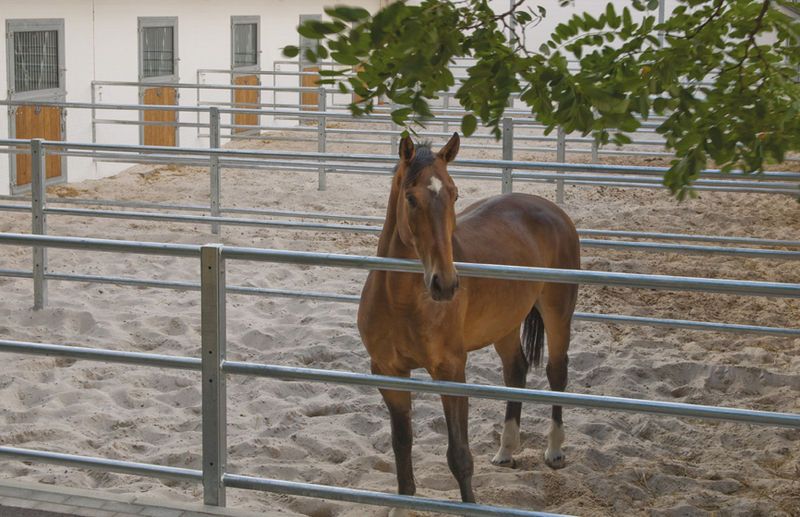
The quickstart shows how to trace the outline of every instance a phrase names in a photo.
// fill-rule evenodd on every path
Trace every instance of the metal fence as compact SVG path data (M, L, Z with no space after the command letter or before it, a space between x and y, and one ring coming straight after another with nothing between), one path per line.
M105 104L70 102L36 103L41 106L54 106L73 109L87 109L92 111L92 142L97 143L97 126L102 124L151 125L169 125L178 127L207 128L210 147L219 148L225 130L230 131L224 138L236 137L234 131L245 126L222 122L223 114L232 118L238 114L256 114L276 117L285 115L315 122L315 126L300 125L278 129L315 133L311 140L317 143L317 154L273 151L271 157L294 161L292 168L317 171L319 190L325 190L328 173L387 174L387 169L376 169L374 164L392 162L396 158L387 156L370 159L369 155L328 153L331 143L358 141L334 139L335 135L354 131L350 129L329 127L328 121L353 121L351 114L339 111L303 111L184 106L158 106L135 104ZM501 192L512 192L514 182L542 181L556 184L556 201L563 204L565 184L578 185L647 188L664 188L662 178L668 168L577 163L565 163L568 143L572 141L589 142L591 138L567 138L561 130L556 136L540 138L555 141L556 162L514 161L514 152L519 150L520 128L537 126L534 121L509 117L503 120L502 160L460 159L451 174L476 179L501 181ZM725 174L713 168L702 172L693 187L699 191L772 193L794 195L800 194L800 172L767 172L756 176L735 171ZM118 112L172 111L197 115L198 121L155 122L97 118L97 112L107 110ZM99 162L116 162L163 163L152 148L143 145L140 155L148 152L149 156L127 157L113 156L100 151L119 151L118 147L87 149L91 154L76 155L73 149L69 156L90 157ZM250 168L259 166L253 157L270 158L269 154L244 154L240 151L229 156L240 160L226 162L225 167L245 166ZM162 155L182 154L172 158L175 163L198 164L177 148L163 148ZM394 130L360 130L372 134L384 134L391 142L392 149L396 149L398 132ZM391 117L387 115L369 115L360 122L391 124ZM16 101L0 101L0 105L19 106L31 103ZM442 116L437 121L457 123L460 117ZM488 143L465 143L461 146L486 148ZM433 137L450 137L447 132L430 132ZM216 85L220 88L262 88L258 87ZM271 126L258 126L259 130L277 127ZM306 158L305 162L297 161L298 157ZM286 137L295 141L302 138ZM202 121L201 114L208 120Z
M302 123L320 120L324 126L327 120L349 121L362 126L364 122L378 123L385 129L357 127L329 128L328 143L352 143L386 147L392 152L396 149L398 128L392 123L389 113L396 107L387 103L377 104L374 115L354 119L346 107L352 97L331 89L292 85L278 85L279 79L298 81L300 77L317 74L303 71L254 71L247 74L272 78L272 85L250 86L202 82L207 74L223 74L229 78L235 75L237 71L224 69L199 69L196 83L168 83L152 85L196 91L195 107L242 108L243 104L220 98L218 94L240 91L254 91L271 94L271 101L247 104L248 114L257 114L273 120L294 121L295 126L269 124L265 125L237 125L232 120L222 128L229 130L224 138L237 139L260 138L260 132L272 130L294 132L300 135L289 137L272 136L272 140L315 141L314 128ZM546 126L537 122L528 108L513 101L505 115L510 122L503 122L517 129L515 135L512 128L512 149L518 152L538 152L553 153L556 161L566 161L566 154L590 155L591 161L597 163L601 155L618 156L670 157L674 154L665 150L665 140L655 130L666 117L654 115L642 121L640 128L628 135L633 138L629 145L611 148L598 145L594 138L567 134L560 130L551 135L543 134ZM452 92L442 92L440 104L432 105L433 119L419 133L420 137L437 138L449 134L459 127L463 111L457 103ZM464 144L465 148L494 149L499 153L505 153L507 143L500 143L486 130L480 129ZM138 82L107 81L93 81L92 86L92 103L98 98L97 88L143 88L149 85ZM98 119L93 116L93 125L146 123L142 121L112 119ZM317 95L316 104L305 104L302 99L303 93ZM198 136L208 136L201 132L201 118L198 112L194 123L198 129ZM180 126L189 127L191 123L185 122ZM254 130L253 132L237 132L245 129ZM791 155L788 160L799 160Z
M13 153L25 152L20 148L28 145L32 164L32 184L30 205L0 204L0 211L31 212L33 234L47 235L47 216L67 216L210 224L213 233L218 233L221 225L316 231L351 232L379 234L381 228L377 225L352 224L356 222L382 223L381 218L375 218L313 213L231 208L231 212L274 216L272 220L222 216L220 172L224 157L232 154L250 157L262 155L272 157L277 153L261 151L234 151L218 149L150 148L139 146L115 146L44 141L36 139L31 141L0 141L0 145L14 143ZM182 152L169 157L159 154L159 158L173 163L188 155L196 155L210 170L210 206L204 210L212 215L198 215L90 208L48 207L45 189L45 154L49 152L98 151L103 152ZM611 231L581 229L581 247L660 252L695 253L793 261L800 259L800 251L792 249L800 247L800 241L765 239ZM578 312L574 319L615 324L640 325L727 332L744 332L765 335L800 336L800 329L794 328L645 317L615 314L602 314ZM106 278L59 274L49 271L45 249L37 249L34 254L33 271L26 275L34 279L34 308L39 309L46 305L47 280L108 282ZM358 300L351 295L273 289L268 292L273 296L304 297L353 303ZM84 200L83 204L111 207L197 210L201 207L192 207L105 200ZM344 219L351 224L284 220L280 217L315 217ZM671 242L642 242L631 240L619 240L620 237L632 239L693 240L717 245L701 245ZM394 161L393 157L367 156L371 161ZM186 284L164 282L163 287L187 288ZM324 155L344 160L352 159L352 155ZM778 246L791 249L765 249L757 246ZM722 246L718 244L745 244L749 246ZM616 239L595 239L599 236L613 237ZM52 199L63 203L76 201ZM256 160L263 166L268 160ZM484 160L480 164L492 162Z
M227 471L226 398L226 376L245 375L290 381L295 380L369 386L399 390L599 409L604 409L800 428L800 415L795 414L612 397L415 379L407 379L345 372L231 361L226 359L226 293L244 293L226 282L226 261L252 261L420 273L422 269L418 261L399 259L208 245L192 245L14 234L0 234L0 245L30 246L36 251L49 248L195 258L200 260L201 272L199 287L201 294L201 358L183 357L5 340L0 340L0 351L156 367L201 371L202 378L202 469L188 469L10 447L0 447L0 456L122 473L203 483L204 504L224 506L226 488L247 489L351 502L475 516L530 516L547 514L516 509L470 504L247 476ZM693 278L493 265L456 263L460 275L518 280L595 284L657 289L696 290L752 296L770 296L800 298L800 284ZM163 288L165 283L141 280L136 284ZM107 278L111 282L126 285L129 279ZM27 276L5 271L12 276Z

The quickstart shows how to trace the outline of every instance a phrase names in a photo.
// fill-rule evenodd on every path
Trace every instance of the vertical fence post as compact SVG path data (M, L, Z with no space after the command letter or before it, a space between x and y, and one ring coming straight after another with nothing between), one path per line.
M327 103L326 94L326 90L320 87L318 97L318 109L319 113L318 124L318 153L326 153L326 115L325 115ZM326 190L326 176L325 165L321 159L320 161L318 176L318 190L322 191Z
M196 84L198 85L196 89L196 102L195 106L200 107L200 86L202 78L199 70L196 73ZM200 124L201 120L201 114L200 110L196 110L196 123L198 124L197 129L197 137L199 138L201 134L201 128Z
M563 127L559 126L557 132L557 140L556 161L560 163L565 163L566 159L566 135ZM557 182L557 192L556 201L558 205L563 204L564 200L564 180L560 179ZM563 174L564 170L559 170L558 173Z
M33 139L31 143L31 192L32 214L32 235L46 235L47 230L45 209L46 201L46 191L45 187L46 173L45 152L42 139ZM34 310L40 310L44 308L47 302L47 285L45 275L47 271L47 247L33 247L33 266Z
M218 244L201 246L201 307L202 405L203 483L205 505L224 506L226 502L223 478L226 469L227 453L226 416L226 385L221 366L226 354L226 305L225 292L226 288L225 265L222 255L223 245Z
M97 95L95 82L91 81L91 102L92 106L91 111L91 133L92 143L97 143L96 134L96 101Z
M659 0L658 11L658 25L663 24L665 20L665 14L666 0ZM665 34L663 30L658 33L659 44L660 48L664 46Z
M221 189L220 166L220 159L218 154L211 154L209 170L210 176L210 211L212 217L220 217L220 193ZM212 106L209 110L209 147L212 149L219 149L221 145L220 125L220 115L219 108ZM213 222L211 225L212 234L219 234L219 223Z
M513 160L513 142L514 138L513 133L513 119L509 117L504 117L502 123L502 160ZM511 167L503 167L502 172L502 183L501 192L504 194L513 192L513 180L512 176L513 170Z
M398 153L399 146L398 137L398 133L399 127L395 124L393 120L390 120L390 139L389 144L390 148L389 153L391 155ZM390 117L391 119L391 114L397 107L392 100L390 103Z
M592 143L591 150L591 162L594 163L598 163L599 159L599 142L597 138L595 137Z
M449 123L446 119L450 115L446 112L449 108L450 102L450 95L449 90L443 94L443 108L445 111L444 115L445 119L443 125L443 133L449 133Z

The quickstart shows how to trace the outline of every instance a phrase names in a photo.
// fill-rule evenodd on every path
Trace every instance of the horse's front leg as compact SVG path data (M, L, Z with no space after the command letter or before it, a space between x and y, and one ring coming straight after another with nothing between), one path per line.
M381 389L380 391L390 413L392 443L395 459L398 484L398 493L402 495L414 495L416 490L412 462L412 451L413 435L411 421L411 393L399 391ZM372 373L379 375L389 375L401 377L409 377L410 372L390 371L372 363ZM402 516L402 511L396 513Z
M472 487L473 461L469 446L468 429L468 420L469 398L443 395L442 400L448 431L449 440L447 454L448 464L452 473L457 481L461 492L463 502L476 502ZM466 354L462 353L439 363L429 372L434 379L465 383L465 376Z

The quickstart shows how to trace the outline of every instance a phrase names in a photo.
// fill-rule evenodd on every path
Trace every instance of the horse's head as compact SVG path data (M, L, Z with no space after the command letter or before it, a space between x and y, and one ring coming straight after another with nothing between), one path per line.
M424 281L434 301L447 301L452 299L459 284L458 277L453 264L453 233L455 229L455 202L459 193L447 170L447 164L455 159L459 149L460 140L458 134L454 133L450 140L439 152L434 154L428 145L421 145L416 148L410 138L406 137L401 140L399 151L400 159L396 176L397 202L397 227L400 238L405 245L415 250L424 265Z

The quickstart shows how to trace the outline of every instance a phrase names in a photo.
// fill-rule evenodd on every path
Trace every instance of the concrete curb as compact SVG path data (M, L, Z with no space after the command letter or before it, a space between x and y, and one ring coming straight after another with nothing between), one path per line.
M139 494L120 494L108 493L92 490L0 479L0 517L15 515L27 517L57 517L61 514L85 517L123 517L138 516L161 517L262 517L287 516L282 512L254 512L242 510L176 502L154 498Z

